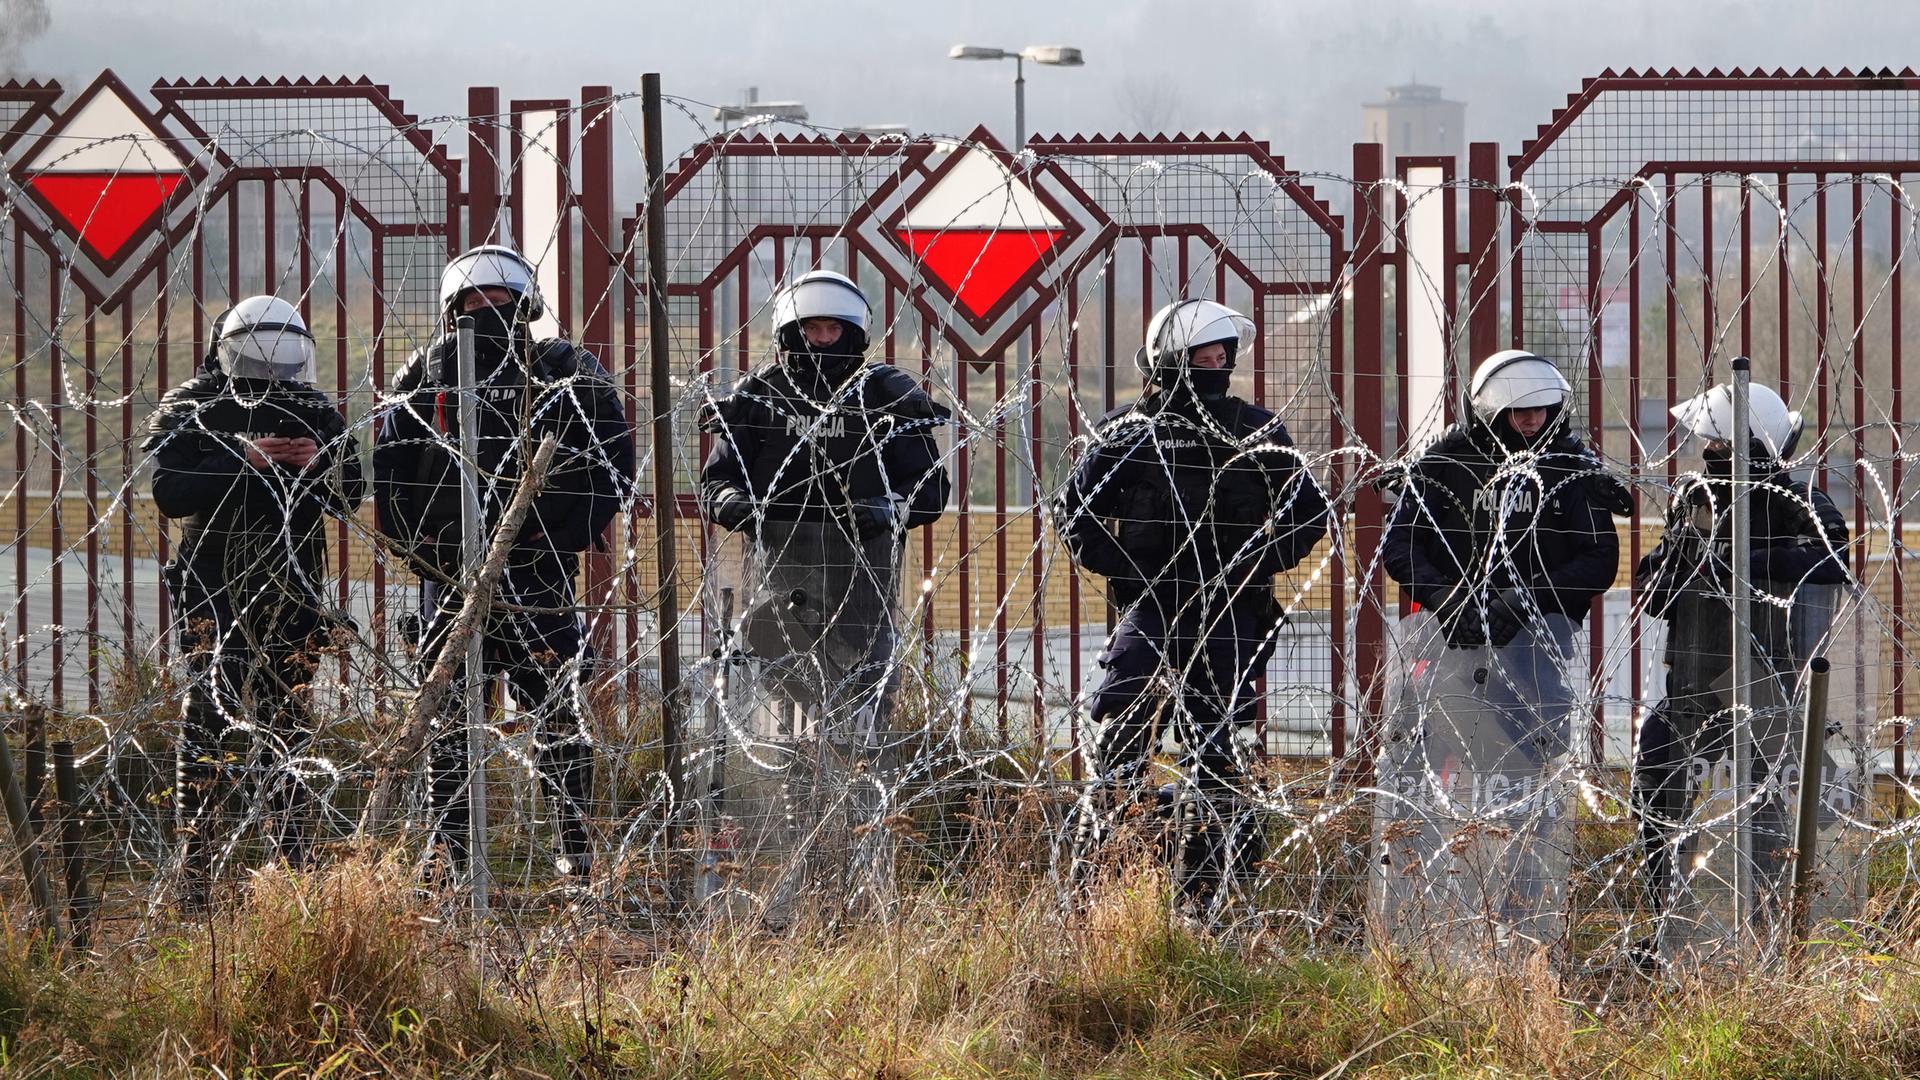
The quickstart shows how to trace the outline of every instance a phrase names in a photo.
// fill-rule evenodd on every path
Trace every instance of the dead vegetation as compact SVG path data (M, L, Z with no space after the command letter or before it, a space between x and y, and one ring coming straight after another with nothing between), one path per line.
M751 925L710 925L636 939L573 910L540 927L472 926L419 887L406 860L360 853L312 874L258 870L230 906L106 952L62 954L16 926L0 951L0 1031L9 1075L648 1076L1673 1076L1897 1076L1920 1072L1920 947L1910 925L1884 928L1736 980L1657 985L1629 977L1603 985L1570 985L1542 959L1495 977L1448 977L1390 958L1325 948L1292 933L1242 933L1227 941L1188 928L1167 907L1165 880L1143 860L1094 884L1078 904L1064 907L1052 888L1021 872L956 893L935 883L904 894L888 917L800 924L778 935Z

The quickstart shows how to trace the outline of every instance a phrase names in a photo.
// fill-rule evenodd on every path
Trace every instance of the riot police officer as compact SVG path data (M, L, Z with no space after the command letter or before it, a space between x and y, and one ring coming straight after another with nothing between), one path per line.
M1547 614L1584 619L1594 598L1610 587L1618 571L1618 538L1610 515L1631 511L1627 491L1566 426L1563 408L1570 386L1552 363L1531 353L1511 349L1488 358L1476 370L1470 387L1471 420L1453 427L1408 466L1406 480L1383 541L1382 560L1389 575L1407 589L1415 603L1437 614L1453 647L1505 646L1528 620Z
M1748 473L1741 484L1733 476L1732 389L1724 382L1672 409L1681 431L1699 441L1705 471L1684 477L1670 507L1662 539L1634 570L1647 614L1668 621L1666 697L1642 720L1632 781L1645 866L1643 887L1648 909L1657 917L1673 908L1679 886L1676 855L1698 830L1688 826L1691 800L1704 793L1689 788L1689 775L1711 774L1712 763L1727 756L1732 744L1731 637L1732 504L1738 492L1749 501L1751 583L1757 600L1749 608L1749 632L1760 682L1751 696L1757 712L1747 722L1757 741L1754 780L1760 784L1782 754L1792 751L1781 714L1807 652L1795 643L1817 619L1809 604L1824 588L1849 582L1844 554L1850 537L1845 519L1825 492L1792 475L1787 465L1802 429L1801 419L1770 387L1749 385ZM1748 816L1762 824L1752 848L1761 878L1783 871L1784 861L1771 856L1790 844L1785 811L1771 795Z
M1576 627L1618 574L1619 543L1612 515L1631 511L1630 494L1568 428L1565 406L1571 387L1552 362L1529 352L1509 349L1484 359L1470 379L1467 418L1401 466L1398 497L1382 542L1381 563L1420 609L1401 625L1377 772L1383 794L1376 802L1375 922L1396 945L1467 960L1510 945L1545 946L1563 930L1568 787L1564 771L1572 746L1574 698L1567 679Z
M886 902L892 886L892 834L883 824L893 805L903 739L891 727L891 690L897 682L897 583L906 532L938 520L952 492L936 433L949 416L906 371L866 359L872 314L860 287L842 274L816 269L800 276L774 297L772 323L778 361L748 375L707 409L703 424L716 440L701 474L701 511L714 525L744 538L748 592L728 664L740 660L758 677L743 681L755 696L719 732L742 725L760 745L752 753L730 754L725 733L716 749L715 782L704 797L714 811L752 830L742 838L763 855L776 854L774 877L758 887L763 918L771 927L788 924L801 893L819 884L825 903ZM760 812L768 798L779 801L779 810Z
M853 281L835 272L814 269L776 295L772 318L778 363L745 377L733 392L708 408L704 423L717 440L701 474L701 512L715 525L751 536L763 570L740 630L746 649L765 661L788 699L852 730L869 744L884 727L886 693L894 675L896 577L905 532L938 520L952 492L936 433L949 416L905 370L865 359L872 313L865 295Z
M333 400L314 386L314 341L295 306L274 296L245 298L215 321L201 370L164 395L142 447L152 463L153 498L161 516L185 520L176 554L163 571L175 615L177 640L189 672L178 752L176 806L185 837L185 902L204 905L215 851L215 814L238 794L234 781L250 752L259 762L256 793L277 853L294 865L306 861L311 840L304 780L288 763L301 755L314 735L305 690L339 617L326 601L325 521L350 515L366 493L356 443Z
M1245 780L1235 735L1252 725L1259 704L1253 686L1274 650L1284 611L1272 593L1273 577L1298 565L1326 533L1328 502L1276 414L1231 393L1232 372L1255 332L1249 318L1217 302L1185 298L1161 308L1151 320L1135 362L1150 385L1142 398L1101 418L1055 510L1057 527L1080 566L1107 578L1110 599L1124 611L1098 661L1107 674L1091 699L1097 786L1078 807L1073 839L1076 858L1085 858L1142 781L1161 734L1160 717L1167 712L1184 754L1176 802L1175 874L1184 902L1200 908L1217 896L1229 866L1243 871L1265 856L1259 833L1237 789ZM1166 684L1167 709L1156 700Z
M471 469L479 489L486 535L491 537L542 437L556 436L557 454L517 536L483 628L484 682L504 673L517 707L533 718L538 772L557 807L560 871L576 879L590 873L592 848L583 817L594 775L591 742L582 720L581 683L590 652L574 594L580 553L600 543L607 526L631 492L635 466L634 440L610 376L589 352L561 338L534 340L530 327L545 310L531 264L509 247L484 244L451 261L438 288L443 333L409 359L394 384L372 455L378 530L421 576L423 614L417 660L423 675L437 657L463 602L460 473ZM456 873L467 867L469 806L467 746L456 712L474 674L462 670L433 744L430 789L436 841ZM462 315L474 318L478 461L461 461L455 320Z

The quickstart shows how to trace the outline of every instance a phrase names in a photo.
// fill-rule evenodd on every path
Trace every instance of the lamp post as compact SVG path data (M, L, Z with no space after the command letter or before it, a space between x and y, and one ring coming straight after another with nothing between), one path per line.
M1016 65L1016 76L1014 81L1015 99L1016 150L1023 147L1026 140L1024 62L1029 61L1048 66L1077 67L1085 65L1082 51L1076 47L1060 45L1029 46L1021 50L1013 51L998 48L958 44L950 49L948 58L958 60L1001 60L1012 59Z
M1016 66L1015 87L1015 154L1024 150L1026 139L1024 62L1030 61L1047 66L1075 67L1084 66L1083 52L1078 48L1064 45L1031 45L1017 51L991 47L957 44L950 49L948 58L958 60L1013 60ZM1021 333L1015 345L1015 355L1023 377L1028 374L1030 361L1028 335ZM1030 442L1036 436L1029 426L1024 437ZM1034 476L1032 488L1024 493L1030 495L1038 486L1038 477ZM1023 479L1026 475L1023 470L1019 475Z

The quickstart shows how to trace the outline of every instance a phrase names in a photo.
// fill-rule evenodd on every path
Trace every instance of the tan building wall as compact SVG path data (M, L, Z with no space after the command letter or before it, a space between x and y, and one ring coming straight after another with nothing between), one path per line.
M1442 99L1439 87L1410 83L1390 89L1387 101L1363 103L1362 136L1365 141L1381 143L1384 148L1386 165L1391 169L1397 156L1445 156L1454 158L1464 170L1466 103Z

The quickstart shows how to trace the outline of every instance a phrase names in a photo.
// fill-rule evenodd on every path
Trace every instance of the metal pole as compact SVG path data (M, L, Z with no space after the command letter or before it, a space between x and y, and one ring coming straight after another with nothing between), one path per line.
M1793 878L1793 913L1796 940L1803 939L1809 923L1810 886L1814 867L1824 773L1824 747L1830 665L1825 656L1815 656L1809 662L1808 696L1805 709L1801 759L1799 802L1796 823L1796 854Z
M1026 140L1024 93L1025 88L1024 71L1024 58L1016 53L1016 78L1014 82L1015 94L1015 108L1016 136L1014 149L1017 154L1024 147Z
M1747 497L1750 441L1749 410L1750 360L1743 356L1733 358L1730 388L1732 411L1730 500L1731 588L1731 616L1732 748L1734 771L1736 854L1733 918L1736 941L1745 939L1746 919L1752 907L1755 876L1751 865L1753 849L1750 800L1751 796L1752 672L1749 611L1751 600L1750 504Z
M735 589L723 586L720 590L720 618L719 643L712 655L718 663L714 683L714 704L710 707L707 737L714 753L705 794L707 839L695 901L702 906L717 893L725 882L718 869L721 863L731 859L731 842L725 831L725 790L730 721L725 712L731 702L731 680L735 646L732 633Z
M31 901L50 937L58 938L59 922L43 865L40 860L38 846L8 740L0 734L0 788L4 788L4 802L24 874L27 879Z
M719 283L716 296L715 315L716 340L722 344L714 350L714 366L716 375L724 386L730 382L734 349L725 346L730 333L729 321L737 303L733 291L737 286L734 274L727 274ZM736 116L729 110L722 114L722 147L716 159L718 171L722 218L722 237L730 252L737 229L731 184L732 162L730 135ZM751 114L750 106L757 104L758 86L749 86L742 93L739 120Z
M677 499L674 483L673 389L671 380L665 200L665 166L661 132L663 108L658 73L642 75L643 118L648 191L646 206L646 249L654 509L658 579L658 616L656 640L662 698L663 757L676 810L684 792L684 735L682 720L676 533Z
M56 794L61 804L59 847L64 865L70 920L71 942L77 948L86 948L91 918L99 902L93 895L88 877L84 840L84 817L72 742L62 740L53 743L52 749Z
M467 645L463 674L468 765L468 839L470 886L475 914L484 914L488 907L488 864L486 820L484 630L472 634ZM461 455L460 484L465 588L473 588L485 559L485 526L478 483L477 382L473 318L463 315L456 320L456 351Z

